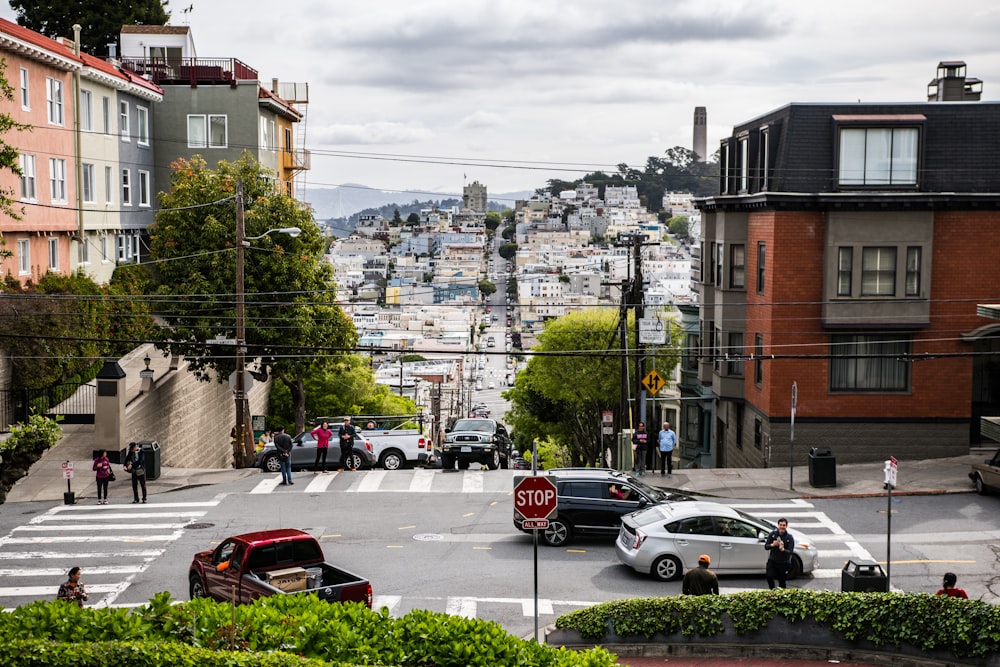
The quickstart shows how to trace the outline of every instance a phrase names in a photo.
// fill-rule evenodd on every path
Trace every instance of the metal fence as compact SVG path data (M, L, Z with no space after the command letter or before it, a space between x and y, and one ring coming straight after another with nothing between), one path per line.
M62 416L61 423L70 424L93 424L96 410L96 380L88 383L65 383L38 390L16 389L0 389L0 432L9 432L12 425L26 420L33 413L42 414L52 418Z

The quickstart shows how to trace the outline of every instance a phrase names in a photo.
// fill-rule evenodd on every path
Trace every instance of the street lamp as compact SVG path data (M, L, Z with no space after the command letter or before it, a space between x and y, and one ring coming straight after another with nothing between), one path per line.
M234 463L237 468L248 467L253 464L254 448L246 386L245 284L244 279L245 249L250 246L250 241L260 239L272 233L282 233L295 238L301 234L301 229L297 227L287 227L270 229L257 236L246 237L242 189L242 183L237 183L236 250L236 370L234 383L235 413Z

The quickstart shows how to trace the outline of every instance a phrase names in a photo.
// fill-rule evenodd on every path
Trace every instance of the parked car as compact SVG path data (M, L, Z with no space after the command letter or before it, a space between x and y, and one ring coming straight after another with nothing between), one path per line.
M1000 490L1000 449L998 449L991 458L987 459L982 463L973 463L969 477L975 485L976 489L979 494L984 495L993 490Z
M718 574L764 574L767 558L764 542L775 524L720 503L698 501L685 503L668 503L652 506L623 517L615 551L620 561L640 573L649 574L662 582L679 578L689 569L696 566L700 554L710 555L712 570ZM795 541L789 578L813 571L817 566L818 552L810 537L792 528L788 528Z
M316 446L316 441L308 430L293 437L293 446L291 456L291 466L293 470L306 469L311 469L315 468ZM354 440L352 468L358 469L373 468L378 461L371 441L358 435ZM259 466L263 471L275 473L280 472L280 462L274 445L270 444L255 454L255 466ZM327 468L337 469L340 459L340 451L339 444L334 437L330 444L330 450L327 456ZM333 429L335 434L338 426L334 424Z
M471 463L486 465L491 471L499 468L508 469L513 448L511 439L504 425L493 419L479 418L458 419L451 428L446 430L445 441L442 445L442 468L452 470L457 462L459 469L467 469Z
M566 546L576 535L591 535L611 537L618 535L622 516L653 504L694 500L691 496L649 486L629 474L612 469L590 468L560 468L544 471L555 479L557 488L557 518L550 520L549 525L541 534L542 541L549 546ZM523 530L521 517L515 511L514 524L517 529ZM621 497L616 496L615 491L621 492Z
M188 575L190 598L209 597L228 603L246 604L263 597L285 594L316 594L320 600L331 602L361 602L370 608L373 601L372 586L368 580L326 562L319 542L310 534L294 529L277 529L241 534L224 539L215 548L197 553L193 558Z

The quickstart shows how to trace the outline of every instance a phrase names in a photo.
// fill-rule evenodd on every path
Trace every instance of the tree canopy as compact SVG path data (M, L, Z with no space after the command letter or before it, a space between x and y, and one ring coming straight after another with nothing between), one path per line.
M166 9L169 0L63 0L59 2L48 0L10 0L9 4L15 12L17 24L53 38L73 37L72 25L78 24L82 25L81 40L82 49L89 54L102 57L107 55L107 44L118 43L122 26L128 24L165 25L170 16Z
M235 306L234 291L237 182L242 183L246 238L251 239L245 253L246 334L248 367L253 368L252 360L259 359L260 370L287 386L293 398L296 425L302 427L305 417L305 375L328 369L340 353L323 348L347 349L355 347L358 337L349 318L336 303L331 266L321 260L326 243L307 209L276 187L271 175L247 153L234 163L220 162L216 170L209 169L201 157L175 162L170 192L161 194L161 208L150 231L152 261L157 264L159 311L170 326L170 344L188 353L192 369L204 379L225 380L236 367L232 352L224 346L206 344L217 336L233 339L235 332ZM284 227L300 227L300 237L265 232Z
M498 248L498 253L502 259L508 260L512 259L516 255L517 251L517 243L504 243Z
M486 299L497 291L496 285L491 281L485 279L479 281L478 285L478 289L481 294L483 299Z
M500 226L502 219L500 213L493 211L488 211L485 216L485 225L488 230L495 231Z

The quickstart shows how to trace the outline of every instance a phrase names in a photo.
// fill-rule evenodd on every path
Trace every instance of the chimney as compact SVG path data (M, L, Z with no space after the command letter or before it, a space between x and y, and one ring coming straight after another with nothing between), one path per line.
M962 61L940 61L937 68L937 77L928 84L927 93L927 101L979 101L982 93L982 80L966 77L966 63Z
M108 50L108 59L117 59L117 45L118 44L114 43L107 44Z

